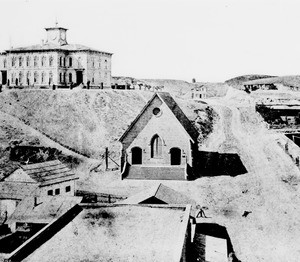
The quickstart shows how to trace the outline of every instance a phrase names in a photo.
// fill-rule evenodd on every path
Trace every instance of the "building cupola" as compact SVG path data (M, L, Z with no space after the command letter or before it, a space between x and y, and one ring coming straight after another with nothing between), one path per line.
M47 39L46 43L49 44L49 43L59 45L64 45L68 44L67 41L66 36L66 32L68 29L61 27L59 27L57 21L55 27L53 27L45 28L45 29L47 32Z

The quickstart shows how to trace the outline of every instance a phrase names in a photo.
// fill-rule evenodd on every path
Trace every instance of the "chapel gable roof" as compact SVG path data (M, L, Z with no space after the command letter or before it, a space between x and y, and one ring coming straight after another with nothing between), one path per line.
M198 132L194 126L181 109L171 95L167 92L156 92L141 111L139 114L123 134L118 141L122 142L123 140L142 115L154 99L157 97L164 103L165 103L175 116L179 122L183 127L193 141L196 141L198 136Z

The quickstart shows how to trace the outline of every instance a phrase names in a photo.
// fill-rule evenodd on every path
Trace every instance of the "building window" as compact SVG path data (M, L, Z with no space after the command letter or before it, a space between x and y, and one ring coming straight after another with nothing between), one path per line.
M41 83L44 83L45 79L45 74L46 73L42 72L41 77Z
M101 59L99 57L99 68L101 68Z
M51 196L53 195L53 190L48 190L48 195L52 195Z
M162 156L162 140L157 134L155 135L154 135L151 141L151 158L161 158Z
M52 67L53 63L53 56L50 56L49 59L49 66Z
M45 62L46 58L44 55L41 60L41 66L45 66Z
M60 82L61 84L62 82L62 74L61 72L59 76Z
M26 58L26 66L29 67L30 65L30 57L28 55Z
M105 60L105 69L107 69L107 60Z
M72 67L72 57L70 57L69 60L69 67Z
M49 85L52 83L53 79L53 73L51 72L49 72Z
M55 189L55 195L59 195L60 193L60 189L58 188L59 189Z
M22 85L23 79L23 75L21 71L19 73L19 84Z
M63 65L65 68L66 64L66 58L64 56L63 61Z
M82 60L80 56L78 59L78 68L82 68L81 62Z
M11 63L12 61L12 66L16 66L15 65L16 58L14 57L12 57Z
M30 84L30 72L27 72L26 77L26 82L29 87Z
M131 149L132 157L132 165L135 165L142 164L142 149L139 147L134 147Z
M71 84L72 80L72 73L69 73L69 81Z
M34 83L37 83L38 81L38 72L34 72Z
M92 58L92 67L96 66L95 65L94 58Z
M3 63L3 67L6 68L6 59L4 59Z
M61 67L62 65L62 57L60 57L60 63L59 63Z
M67 186L65 190L67 191L65 192L70 192L71 190L71 186Z
M19 67L23 66L22 65L22 57L19 57Z
M65 84L66 80L66 73L64 73L63 76L63 81Z
M38 65L38 57L36 55L34 58L34 67L37 67Z

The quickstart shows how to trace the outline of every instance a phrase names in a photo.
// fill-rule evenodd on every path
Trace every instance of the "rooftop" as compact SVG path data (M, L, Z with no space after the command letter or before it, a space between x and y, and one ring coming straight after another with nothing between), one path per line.
M39 223L49 223L53 220L59 217L75 205L80 203L82 201L82 197L66 196L48 196L44 197L37 197L35 202L34 197L27 197L22 200L18 205L16 209L7 222L8 223L16 222Z
M122 203L131 204L138 204L153 197L167 204L195 204L196 202L197 201L191 199L175 190L160 183L161 184L159 184L132 196L128 197L126 200L122 201Z
M98 52L106 54L111 55L112 53L102 51L79 44L73 44L59 45L51 43L47 43L43 44L39 44L30 46L13 48L5 51L8 53L17 53L22 52L41 51L67 51L72 52L79 51L83 51Z
M189 216L189 206L168 206L164 205L156 206L114 205L102 205L97 207L87 206L83 207L83 211L78 215L66 226L24 260L28 262L41 261L47 262L48 261L100 261L104 262L113 261L180 261L181 254L186 233Z
M45 186L62 182L67 181L78 179L75 175L73 171L71 171L69 167L58 160L49 161L40 163L26 165L22 165L21 168L32 180L40 184L40 186ZM17 174L15 176L14 173L8 177L7 177L5 181L16 182L21 182Z
M38 186L33 184L24 184L16 183L4 182L0 182L0 199L11 199L20 200L24 198L25 197L32 196L34 195L34 191L36 190Z

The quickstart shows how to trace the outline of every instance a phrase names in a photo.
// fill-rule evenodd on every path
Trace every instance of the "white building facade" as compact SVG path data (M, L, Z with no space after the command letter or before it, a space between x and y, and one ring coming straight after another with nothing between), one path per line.
M0 84L12 87L60 87L83 84L92 88L98 88L111 87L111 63L112 53L100 51L81 45L67 43L66 35L67 29L56 26L54 27L45 29L47 33L47 39L44 43L27 47L13 48L0 54Z

